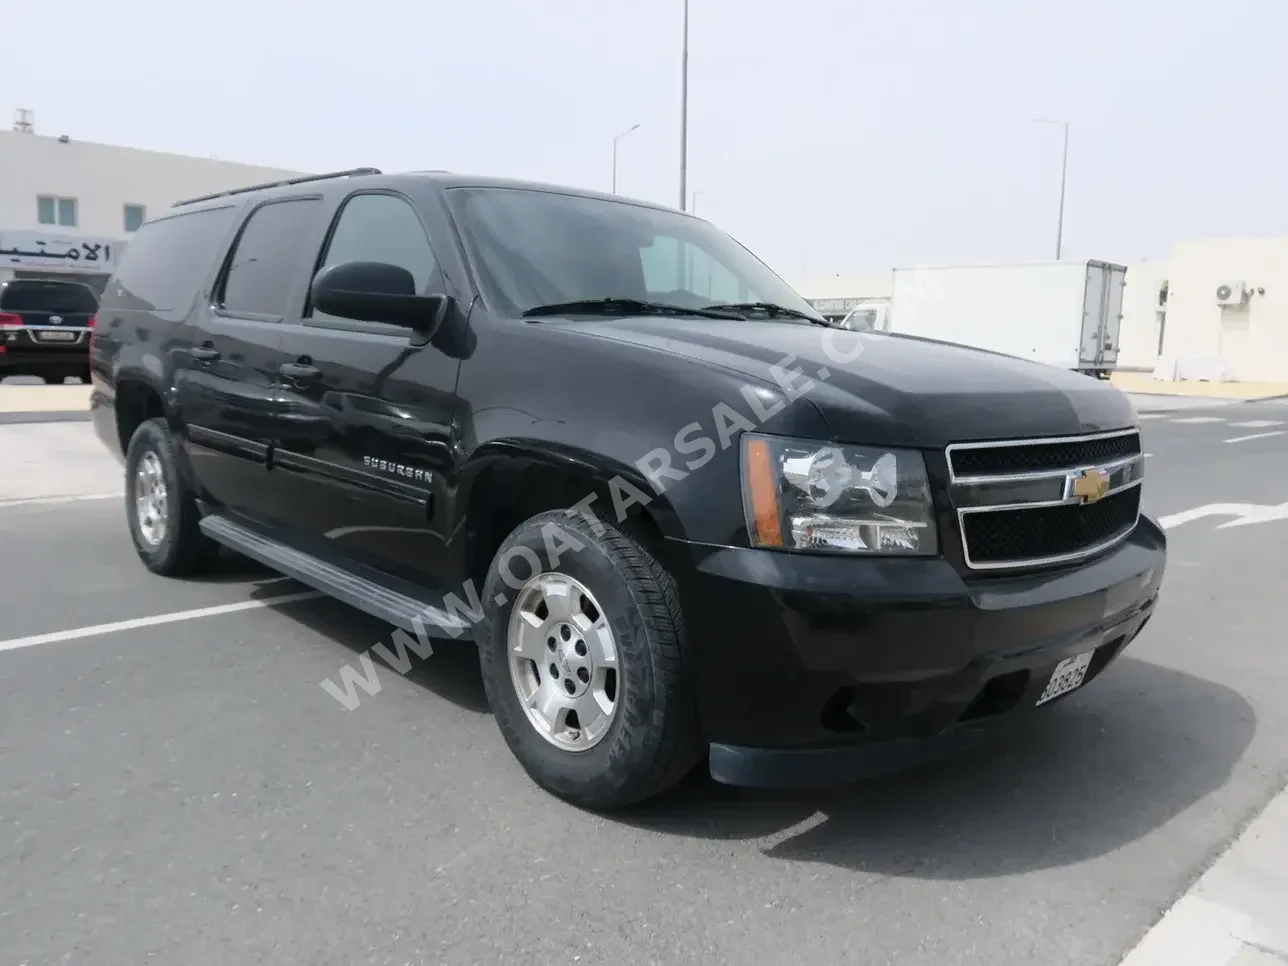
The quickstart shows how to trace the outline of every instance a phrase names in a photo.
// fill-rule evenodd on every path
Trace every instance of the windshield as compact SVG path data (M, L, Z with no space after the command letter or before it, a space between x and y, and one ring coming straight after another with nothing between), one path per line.
M875 329L877 313L875 309L855 309L843 320L842 327L849 330L858 331L870 331Z
M38 311L66 314L94 314L97 310L97 301L91 289L80 283L28 280L15 280L0 289L0 308L11 312Z
M517 316L539 306L599 299L631 299L698 309L733 303L771 303L821 319L817 312L772 271L736 241L708 223L680 213L624 202L521 188L461 188L450 191L460 227L476 264L487 301L500 311ZM781 318L775 320L809 325L808 320Z

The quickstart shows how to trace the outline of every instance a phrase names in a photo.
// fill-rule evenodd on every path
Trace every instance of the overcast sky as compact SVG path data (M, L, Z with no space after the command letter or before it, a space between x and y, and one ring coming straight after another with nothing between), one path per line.
M689 187L699 191L697 207L789 277L882 274L896 265L1042 259L1053 255L1059 183L1061 129L1032 123L1037 116L1071 121L1065 255L1120 260L1165 256L1173 242L1190 238L1288 233L1288 2L1284 0L691 0ZM614 135L638 122L640 128L621 141L618 180L621 193L678 205L681 0L263 0L197 5L158 0L0 0L0 107L34 109L39 133L307 170L372 164L388 170L444 168L609 189Z

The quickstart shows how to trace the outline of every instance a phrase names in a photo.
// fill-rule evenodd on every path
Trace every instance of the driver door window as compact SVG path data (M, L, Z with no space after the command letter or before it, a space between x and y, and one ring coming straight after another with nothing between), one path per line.
M384 194L358 194L345 203L318 270L347 262L380 262L405 268L414 278L417 294L431 294L442 288L439 270L422 223L411 205L402 198ZM309 316L314 321L349 322L312 309Z

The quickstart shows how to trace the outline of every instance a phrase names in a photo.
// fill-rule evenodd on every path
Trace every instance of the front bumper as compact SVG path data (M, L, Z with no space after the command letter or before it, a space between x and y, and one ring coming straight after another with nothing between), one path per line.
M965 578L945 560L840 558L743 549L685 546L681 589L698 684L700 714L711 749L710 768L715 779L735 784L778 786L829 783L875 773L972 744L1034 710L1056 666L1064 659L1094 650L1082 686L1099 676L1151 617L1166 566L1166 537L1154 522L1143 516L1130 537L1103 555L1072 567L1021 576Z

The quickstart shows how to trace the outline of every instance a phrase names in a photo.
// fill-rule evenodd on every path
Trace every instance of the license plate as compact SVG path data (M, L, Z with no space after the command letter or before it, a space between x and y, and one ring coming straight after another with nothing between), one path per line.
M73 341L77 338L77 333L66 331L41 331L36 333L39 341L49 341L68 342Z
M1089 651L1064 660L1057 665L1037 702L1038 706L1079 687L1083 682L1095 651Z

